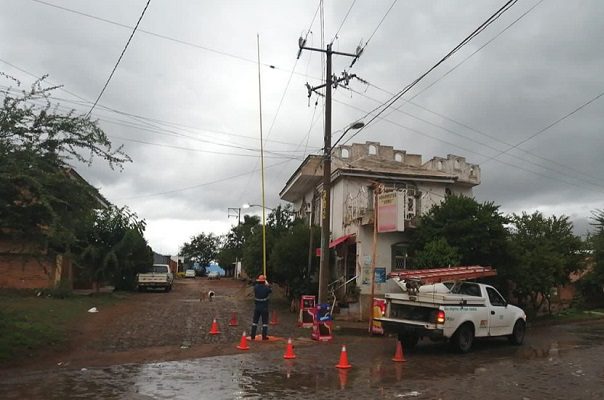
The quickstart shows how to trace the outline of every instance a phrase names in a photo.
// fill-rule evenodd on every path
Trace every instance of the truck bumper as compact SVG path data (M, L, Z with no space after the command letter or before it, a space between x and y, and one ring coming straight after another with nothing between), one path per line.
M427 337L437 339L444 338L443 329L439 328L434 324L411 321L404 321L386 318L377 318L376 321L381 323L386 333L393 333L403 335L422 337Z

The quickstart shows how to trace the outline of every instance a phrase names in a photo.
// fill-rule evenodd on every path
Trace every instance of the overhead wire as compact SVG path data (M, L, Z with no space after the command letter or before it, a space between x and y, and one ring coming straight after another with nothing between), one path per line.
M487 162L498 158L499 156L507 153L511 150L517 148L523 144L542 134L550 129L568 118L589 105L596 101L603 96L604 96L604 92L602 92L597 95L561 117L557 119L543 128L537 131L529 136L523 140L517 143L508 149L500 152L500 153L490 158L483 162L483 164Z
M460 149L469 153L475 154L484 158L488 158L490 157L479 152L463 146L457 143L451 142L438 137L400 123L384 117L380 117L381 120L414 133L446 144L453 147ZM604 193L604 187L592 184L592 186L596 186L599 190L594 189L576 184L576 183L548 175L523 167L519 165L507 162L499 159L494 160L504 165L540 176L547 179L564 183L573 186L599 193ZM333 101L361 112L365 112L365 110L341 101L334 98Z
M440 129L467 140L473 143L478 144L496 152L501 152L501 149L484 142L479 141L472 137L463 134L456 131L410 113L396 108L397 112L432 126ZM512 154L508 154L508 156L552 172L565 175L568 177L580 180L587 184L601 188L603 183L601 179L595 178L586 174L582 174L592 179L600 181L600 184L595 184L592 182L582 178L570 174L566 171L552 168ZM472 130L478 133L486 136L496 141L509 147L514 146L491 135L486 134L476 130ZM355 90L347 87L347 89L363 97L376 102L380 102L380 101ZM553 162L553 160L549 160L542 157L538 157L546 161ZM531 152L525 151L524 152L530 155L534 155ZM426 111L430 111L427 108ZM383 117L387 118L388 116Z
M411 96L408 100L406 100L399 106L394 109L397 110L401 108L406 104L419 96L431 88L445 78L475 55L486 47L498 38L509 29L531 12L546 0L540 0L533 5L494 36L479 47L451 68L437 79ZM388 93L390 92L386 91L384 92ZM389 94L393 95L395 94L391 93Z
M255 169L242 173L219 178L211 181L198 184L191 186L184 187L162 192L158 192L142 195L133 196L121 198L116 200L117 201L129 200L136 199L153 197L160 196L167 194L171 194L184 191L195 189L202 187L224 182L235 179L252 174L258 171L258 169ZM266 169L270 169L289 162L289 160L283 161L267 166Z
M121 115L131 117L139 123L142 122L148 125L148 127L142 127L138 125L124 125L127 126L142 129L155 133L175 135L207 143L222 145L229 147L234 147L230 143L225 145L219 143L206 141L177 132L172 131L156 125L157 123L170 126L181 127L177 129L187 128L199 131L198 130L230 136L238 137L256 141L259 138L245 135L241 135L231 132L200 128L190 127L186 125L154 118L146 117L141 115L130 113L124 111L99 104L97 110L99 108ZM55 96L50 96L53 100L61 101L84 106L91 104L92 102L77 94L68 90L62 86L54 84L50 80L46 79L49 84L56 86L61 90L80 100L80 101L66 99ZM41 78L37 75L1 58L0 61L19 71L39 80ZM122 125L131 123L122 120L112 121L106 118L99 118L106 122L115 123ZM285 142L269 139L270 142L293 146L294 143ZM258 149L254 149L256 152Z
M257 60L245 57L219 50L195 43L176 38L166 35L142 29L138 29L138 32L172 42L206 51L223 56L249 63L257 64ZM100 17L90 14L41 0L30 0L30 1L78 15L93 19L102 22L128 29L133 29L133 27L119 22ZM261 65L266 68L277 70L283 72L289 72L276 65L268 63L262 63ZM316 80L319 79L300 73L294 73L298 75Z
M336 39L337 39L339 34L347 19L357 0L353 0L348 10L335 34L331 41L332 45Z
M133 37L137 30L139 25L147 10L151 0L147 0L146 4L135 25L120 55L111 72L99 94L87 114L88 117L92 112L108 86L128 47Z
M279 114L286 95L296 68L298 64L299 59L297 56L295 61L288 80L285 87L278 106L274 116L270 127L265 140L269 138L272 133L275 123ZM320 10L322 11L322 0L319 0L319 4L308 27L304 41L306 41L310 33L311 33L312 27L316 19L317 15ZM246 184L241 193L238 200L241 200L247 191L251 182L251 180L246 183ZM259 160L257 160L255 164L255 169L258 166Z
M470 34L431 67L412 82L406 86L394 96L384 103L378 106L366 114L363 118L367 117L375 112L378 112L369 119L364 126L352 134L352 135L346 142L350 140L365 129L383 113L393 105L404 95L428 75L483 31L514 5L519 0L508 0L505 4L480 25ZM334 146L342 140L346 132L335 142Z

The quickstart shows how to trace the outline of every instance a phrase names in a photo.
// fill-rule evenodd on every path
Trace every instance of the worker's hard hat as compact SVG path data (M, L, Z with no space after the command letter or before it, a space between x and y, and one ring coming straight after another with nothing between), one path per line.
M258 276L256 280L258 282L266 282L266 278L265 276L261 274L261 275Z

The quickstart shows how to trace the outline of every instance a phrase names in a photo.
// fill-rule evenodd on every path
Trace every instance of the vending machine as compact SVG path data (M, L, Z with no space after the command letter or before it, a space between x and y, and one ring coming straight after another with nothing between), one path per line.
M384 315L386 307L386 299L374 298L373 301L372 313L373 318L380 318ZM371 330L371 334L376 335L384 335L384 330L382 326L381 322L375 321L375 319L372 319Z
M321 304L313 310L313 321L311 337L313 340L322 341L329 341L333 339L333 323L331 314L330 305L326 304Z
M303 295L300 300L300 304L298 326L305 328L310 328L313 326L314 316L314 309L316 309L316 296L308 295Z

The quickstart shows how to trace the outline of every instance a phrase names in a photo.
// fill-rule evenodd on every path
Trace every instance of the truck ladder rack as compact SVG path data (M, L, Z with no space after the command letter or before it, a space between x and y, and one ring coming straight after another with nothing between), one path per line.
M395 278L399 281L413 281L417 282L421 285L439 283L449 281L458 281L493 276L497 276L497 271L491 267L475 266L465 266L461 267L439 268L433 269L411 270L394 271L388 274L388 278Z

